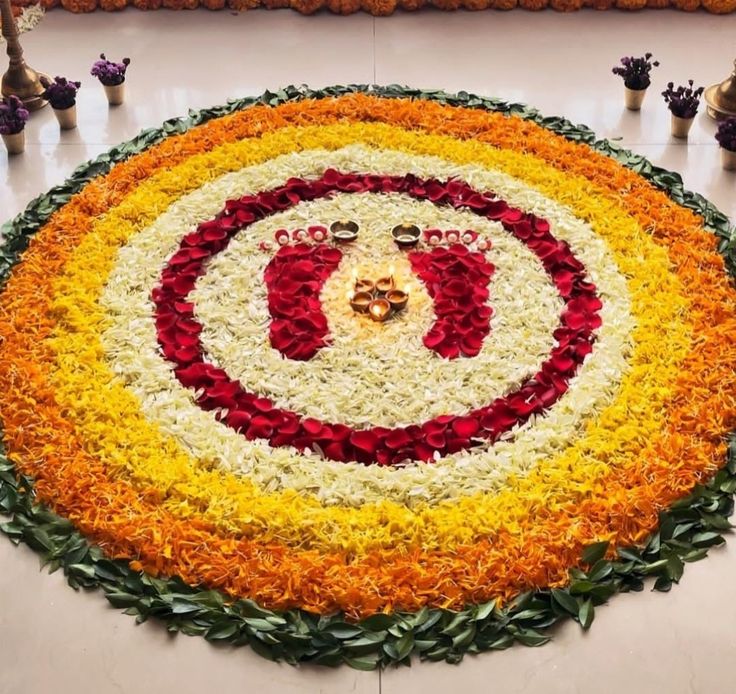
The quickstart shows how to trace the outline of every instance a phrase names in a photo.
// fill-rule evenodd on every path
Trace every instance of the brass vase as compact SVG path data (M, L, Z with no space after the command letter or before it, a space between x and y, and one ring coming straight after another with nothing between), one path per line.
M647 89L632 89L625 86L625 105L628 110L636 111L640 110L647 91Z
M712 85L706 89L703 96L707 106L708 115L713 118L719 120L736 116L736 61L734 61L734 69L730 76L720 83Z
M2 138L9 155L16 155L24 152L25 146L25 131L21 130L20 132L11 134L2 134Z
M671 132L672 136L683 139L688 138L690 130L694 121L694 117L688 118L679 117L673 114L671 116Z
M721 148L721 158L722 166L724 170L732 171L736 171L736 151L728 150L722 147Z
M77 127L77 117L76 104L64 109L58 109L54 108L53 110L58 121L61 130L70 130Z
M114 106L120 105L124 102L125 82L115 85L103 85L109 105Z

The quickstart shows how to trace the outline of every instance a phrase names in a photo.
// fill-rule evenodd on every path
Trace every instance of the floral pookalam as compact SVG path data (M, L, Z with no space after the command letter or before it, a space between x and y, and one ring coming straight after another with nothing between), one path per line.
M138 617L165 617L171 629L251 646L266 657L368 668L419 656L456 662L465 653L547 641L545 629L566 616L589 628L597 607L618 591L640 589L648 575L665 591L722 536L736 483L731 433L736 417L736 327L732 231L727 219L672 175L562 120L544 119L531 109L473 96L385 89L332 88L323 92L289 89L166 123L83 168L6 227L0 312L0 409L5 457L0 465L0 508L12 517L0 527L15 541L25 541L66 572L72 585L101 586L111 603ZM408 290L407 306L382 323L350 308L356 278L382 278ZM390 230L407 222L424 230L415 248L400 248ZM356 222L358 237L345 243L327 231L336 219Z

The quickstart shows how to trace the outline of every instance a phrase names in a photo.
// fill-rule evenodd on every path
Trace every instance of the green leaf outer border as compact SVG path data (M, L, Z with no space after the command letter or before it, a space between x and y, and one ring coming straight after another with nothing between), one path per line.
M684 563L703 558L711 546L722 544L733 512L736 487L736 435L730 435L726 465L705 485L698 485L691 494L660 514L660 526L643 548L619 549L615 560L606 560L604 543L594 543L585 554L595 562L571 570L567 588L523 593L503 609L494 602L468 606L460 612L426 607L414 613L377 614L358 623L346 623L342 614L318 617L301 610L270 611L249 600L230 601L220 592L190 587L177 577L161 579L133 571L125 561L106 559L99 547L90 544L70 523L34 501L33 480L17 474L0 443L0 513L12 517L0 527L13 543L26 542L52 571L62 568L72 588L101 588L109 602L142 622L152 616L166 621L168 630L239 646L247 644L263 657L292 664L310 662L333 666L345 663L356 669L370 670L390 664L410 664L413 653L423 659L456 663L467 653L506 649L516 642L535 647L550 640L549 627L571 616L586 630L593 621L595 608L617 592L642 591L646 577L655 576L654 589L666 591L682 577ZM597 140L590 129L562 118L546 117L528 106L461 92L456 94L398 86L348 85L315 90L292 86L258 96L239 99L218 107L189 112L187 117L170 119L78 167L66 181L34 199L22 213L1 227L4 236L0 250L0 288L27 246L30 237L65 203L95 177L107 173L112 166L171 136L215 118L259 104L275 106L291 101L364 93L386 98L413 98L513 115L529 120L572 141L581 142L625 165L667 193L673 201L696 212L716 236L730 276L736 276L736 230L716 207L700 195L685 190L679 174L668 171L608 140Z

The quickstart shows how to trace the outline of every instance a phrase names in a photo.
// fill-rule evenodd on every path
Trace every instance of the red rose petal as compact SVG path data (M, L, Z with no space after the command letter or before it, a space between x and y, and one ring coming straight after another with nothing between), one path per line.
M446 444L446 439L444 433L440 432L434 432L427 435L425 439L426 443L434 449L443 450Z
M272 401L266 398L262 398L258 397L253 400L253 406L257 411L262 412L267 412L273 409Z
M350 438L350 443L357 448L371 454L375 453L377 449L379 441L375 433L369 430L354 431Z
M478 420L472 417L459 417L452 424L452 428L459 437L465 438L469 438L475 435L479 431L480 427Z
M411 439L404 429L394 429L385 437L385 445L392 449L399 449L406 446L411 443Z
M248 428L250 424L251 418L249 414L238 410L229 413L226 419L228 426L239 432Z
M323 424L319 421L315 419L311 418L305 418L302 422L302 427L310 436L317 437L323 429Z

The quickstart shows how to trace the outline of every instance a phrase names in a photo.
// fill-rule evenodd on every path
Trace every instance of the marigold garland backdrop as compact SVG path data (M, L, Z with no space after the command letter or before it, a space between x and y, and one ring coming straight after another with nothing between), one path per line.
M292 87L173 119L78 168L69 180L40 197L5 228L0 261L0 396L4 449L0 467L0 509L11 517L0 528L14 541L30 545L75 588L99 586L112 604L138 619L166 619L170 630L250 647L268 658L370 669L413 657L458 662L465 653L547 642L549 626L569 617L590 628L597 607L618 591L641 590L648 576L660 591L679 581L686 565L723 541L736 489L736 383L735 240L728 219L703 198L684 190L680 178L563 119L545 117L528 107L462 93L354 86L313 90ZM360 312L353 292L380 279L409 296L384 323ZM416 246L400 247L390 230L405 223L423 230ZM329 232L333 221L357 223L357 239L342 242Z
M189 10L201 7L212 10L229 9L240 11L258 8L271 9L291 8L303 14L311 14L323 10L345 15L361 11L377 16L388 16L398 10L413 11L426 7L433 7L444 11L465 10L476 11L490 9L505 11L520 8L530 11L549 9L561 12L568 12L588 8L599 10L613 9L628 10L675 8L683 11L692 12L702 8L709 12L723 14L736 11L736 0L40 0L40 4L47 9L58 7L77 13L91 12L100 9L107 11L117 11L130 7L146 10L164 9ZM22 4L27 0L17 0Z

